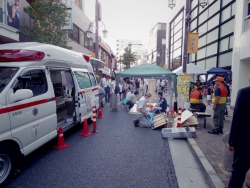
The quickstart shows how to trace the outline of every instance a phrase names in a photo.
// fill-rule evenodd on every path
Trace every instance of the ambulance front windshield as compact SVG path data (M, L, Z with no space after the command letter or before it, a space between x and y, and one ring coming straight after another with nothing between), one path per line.
M14 77L18 70L18 68L12 67L0 67L0 93L1 93L11 80Z

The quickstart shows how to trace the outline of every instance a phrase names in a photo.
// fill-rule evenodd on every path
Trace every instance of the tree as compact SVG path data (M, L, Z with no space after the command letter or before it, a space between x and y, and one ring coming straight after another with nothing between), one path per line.
M127 47L123 50L125 51L123 55L122 56L122 64L125 65L124 69L126 69L130 68L131 63L134 63L136 61L136 57L134 52L132 52L130 48Z
M31 39L31 41L43 43L51 44L65 48L72 49L70 46L67 46L67 42L66 31L62 30L61 31L61 27L66 25L68 19L71 15L67 12L67 8L64 4L60 4L60 0L35 0L37 1L32 1L31 6L24 8L24 12L33 20L33 26L26 25L22 25L20 31L17 33L22 34Z

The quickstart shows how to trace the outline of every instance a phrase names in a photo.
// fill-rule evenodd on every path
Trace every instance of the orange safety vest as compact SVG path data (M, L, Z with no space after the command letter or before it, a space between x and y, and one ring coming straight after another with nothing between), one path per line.
M217 87L221 90L221 92L220 98L218 104L225 104L226 103L226 99L228 94L227 88L223 85L221 85Z
M199 91L195 91L191 93L190 98L190 104L200 104L200 98L199 100L200 94L200 92Z

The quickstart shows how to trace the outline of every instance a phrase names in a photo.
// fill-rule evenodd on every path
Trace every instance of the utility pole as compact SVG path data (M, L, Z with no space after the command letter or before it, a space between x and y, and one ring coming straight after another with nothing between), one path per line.
M185 16L186 14L185 21L185 31L184 46L184 54L183 52L184 56L182 65L183 67L183 73L186 73L187 69L188 57L188 40L189 26L190 18L191 20L190 13L190 0L186 0L186 7Z
M99 4L98 0L96 0L96 11L95 18L96 24L95 22L96 26L95 41L95 47L96 55L96 59L99 59L99 44L98 29L98 23L100 18L99 13Z

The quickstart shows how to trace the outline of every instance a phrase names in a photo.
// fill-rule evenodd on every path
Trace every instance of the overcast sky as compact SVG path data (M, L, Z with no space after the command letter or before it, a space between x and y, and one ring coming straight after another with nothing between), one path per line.
M145 42L149 36L149 31L155 26L157 22L167 22L168 17L171 13L171 9L168 6L168 0L98 0L102 5L102 20L105 24L108 31L108 38L104 39L111 47L115 54L116 48L115 44L117 39L140 39ZM87 16L93 21L95 16L95 0L85 0L85 11ZM100 31L99 34L101 36L102 33ZM102 31L103 27L99 30Z

